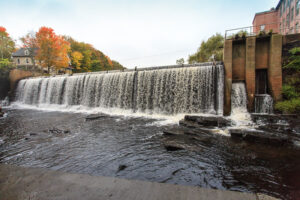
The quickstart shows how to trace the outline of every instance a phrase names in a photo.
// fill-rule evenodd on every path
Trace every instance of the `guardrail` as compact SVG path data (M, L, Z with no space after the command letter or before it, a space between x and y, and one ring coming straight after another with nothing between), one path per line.
M225 39L230 39L234 38L238 33L239 37L246 36L256 36L262 34L264 31L267 35L268 32L277 33L285 35L293 34L298 33L300 32L300 20L294 20L291 22L296 23L294 22L299 22L299 26L295 25L294 27L286 27L286 24L284 24L284 25L279 22L264 24L264 29L262 30L260 30L261 26L251 26L229 29L225 31ZM274 26L277 26L276 30L274 30Z

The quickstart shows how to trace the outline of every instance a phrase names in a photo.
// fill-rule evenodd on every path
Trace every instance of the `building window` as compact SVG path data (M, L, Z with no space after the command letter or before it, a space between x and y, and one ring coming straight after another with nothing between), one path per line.
M29 55L29 51L28 50L24 50L26 51L24 52L27 57Z
M26 58L26 62L28 65L29 61L28 58Z
M290 24L290 13L287 14L286 23L286 28L289 28Z
M298 16L299 14L300 4L300 0L298 0L297 3L296 8L296 12Z
M294 6L291 10L291 14L290 12L291 16L291 21L293 21L294 17Z
M265 29L265 25L260 25L260 31L264 31Z
M17 61L19 65L20 63L20 59L18 57Z

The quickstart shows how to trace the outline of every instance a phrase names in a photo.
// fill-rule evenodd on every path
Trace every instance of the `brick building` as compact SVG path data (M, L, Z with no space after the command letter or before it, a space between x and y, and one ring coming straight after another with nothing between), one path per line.
M280 0L277 6L268 11L257 13L255 15L253 22L253 32L257 34L261 31L263 31L267 32L271 30L275 33L279 33L284 35L289 34L298 33L300 32L299 28L300 18L300 0Z

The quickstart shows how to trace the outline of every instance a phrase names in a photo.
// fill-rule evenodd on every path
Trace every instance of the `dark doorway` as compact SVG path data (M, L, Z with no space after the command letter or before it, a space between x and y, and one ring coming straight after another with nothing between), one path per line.
M267 69L258 69L260 70L256 70L256 94L268 94L268 76Z

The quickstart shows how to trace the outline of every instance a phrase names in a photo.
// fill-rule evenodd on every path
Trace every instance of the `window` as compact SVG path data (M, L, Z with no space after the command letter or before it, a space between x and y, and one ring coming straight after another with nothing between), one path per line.
M28 65L29 61L28 58L26 58L26 62Z
M290 25L290 13L288 13L287 16L286 21L286 23L287 29Z
M296 14L299 15L300 4L300 0L297 0L296 9Z
M291 21L293 21L294 17L294 6L291 10Z
M26 51L24 52L27 57L29 55L29 51L28 50L24 50Z
M20 59L18 57L17 61L19 65L20 63Z
M261 25L260 27L260 31L264 31L265 29L265 25Z

